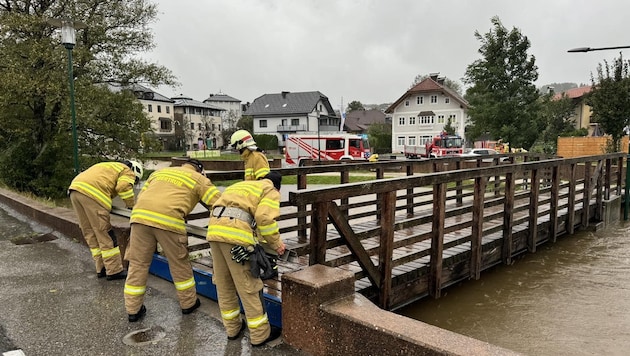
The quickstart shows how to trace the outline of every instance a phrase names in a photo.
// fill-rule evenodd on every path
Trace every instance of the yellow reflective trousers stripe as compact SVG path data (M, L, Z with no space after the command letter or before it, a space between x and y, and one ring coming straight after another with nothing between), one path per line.
M108 258L120 254L120 250L119 247L114 247L114 248L107 250L103 250L101 251L103 259L104 258Z
M253 329L257 328L264 324L268 323L268 318L266 313L261 316L256 318L248 318L247 320L248 328Z
M176 289L179 291L185 290L191 288L195 286L195 282L194 277L187 280L174 283Z
M240 309L232 309L234 310L221 311L222 318L225 320L232 320L240 316Z
M93 257L95 257L101 255L101 251L100 248L91 248L90 250Z
M124 290L124 294L135 296L144 295L146 290L146 286L134 286L126 284L125 283Z

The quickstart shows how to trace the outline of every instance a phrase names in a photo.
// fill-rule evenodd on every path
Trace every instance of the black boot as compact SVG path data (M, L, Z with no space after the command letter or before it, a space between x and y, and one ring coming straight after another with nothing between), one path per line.
M184 309L182 309L182 314L189 314L191 313L199 307L201 303L200 302L199 298L197 298L195 304L192 306L188 308Z
M104 266L99 273L98 271L97 274L97 278L101 278L106 277L106 270Z
M269 342L274 340L280 337L282 333L281 329L274 326L271 326L271 331L269 337L262 342L258 344L252 344L253 347L260 347L265 345Z
M146 313L146 307L143 305L142 305L139 311L135 314L128 314L128 321L131 322L136 322L140 320Z
M123 270L123 271L120 272L112 275L107 275L106 279L109 280L115 280L126 279L127 275L127 272Z
M227 336L228 340L235 340L239 338L242 334L246 326L246 324L245 320L242 320L242 322L241 327L239 331L236 335L232 336Z

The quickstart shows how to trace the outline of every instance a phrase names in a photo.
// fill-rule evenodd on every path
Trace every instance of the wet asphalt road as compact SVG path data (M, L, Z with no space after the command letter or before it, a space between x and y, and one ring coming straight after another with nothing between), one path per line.
M277 340L262 348L251 348L247 331L240 340L228 341L220 320L216 302L201 296L202 306L191 315L182 315L172 283L150 275L145 302L148 314L139 323L128 323L124 307L123 294L124 281L97 280L88 247L38 225L25 223L27 219L0 205L0 273L0 352L22 350L26 356L37 355L306 355ZM32 242L32 236L51 233L57 238L52 241L18 244L14 242Z

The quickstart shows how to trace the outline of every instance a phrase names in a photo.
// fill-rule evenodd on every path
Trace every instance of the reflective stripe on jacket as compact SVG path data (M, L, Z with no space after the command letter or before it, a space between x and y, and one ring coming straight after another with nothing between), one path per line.
M151 174L139 194L137 201L130 218L130 223L137 223L182 234L186 232L185 218L199 202L211 207L221 195L219 191L206 176L199 173L190 165L185 164L180 167L171 167L158 170Z
M266 178L261 180L238 182L226 188L214 206L236 207L245 211L252 215L257 224L258 238L264 241L276 250L281 242L277 219L280 214L280 194L274 187L272 182ZM217 217L211 216L207 234L207 240L247 246L256 244L256 238L251 225L242 220L228 217Z
M112 206L112 199L118 195L125 203L127 207L133 207L134 203L134 195L133 186L136 180L134 173L125 164L118 162L104 162L97 163L75 177L70 185L69 190L75 190L93 199L106 209L111 210Z
M244 161L244 167L245 171L244 176L244 180L256 180L260 179L264 177L270 172L270 168L268 160L264 153L257 151L253 151L246 148L241 156Z

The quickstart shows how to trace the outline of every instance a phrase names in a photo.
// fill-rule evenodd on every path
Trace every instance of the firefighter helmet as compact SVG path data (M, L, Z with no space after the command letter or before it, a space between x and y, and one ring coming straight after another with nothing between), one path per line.
M239 130L235 132L231 135L230 143L231 147L236 148L234 149L240 150L246 147L257 145L252 136L248 131L244 130Z
M125 161L125 163L133 172L136 177L136 182L140 181L142 179L143 175L143 171L142 164L136 161L128 160L129 161Z
M264 177L262 178L265 179L270 179L276 189L280 191L282 179L282 175L279 173L275 171L271 171Z
M193 165L198 172L201 173L205 170L204 169L203 162L202 164L199 160L190 158L185 163L192 165Z

